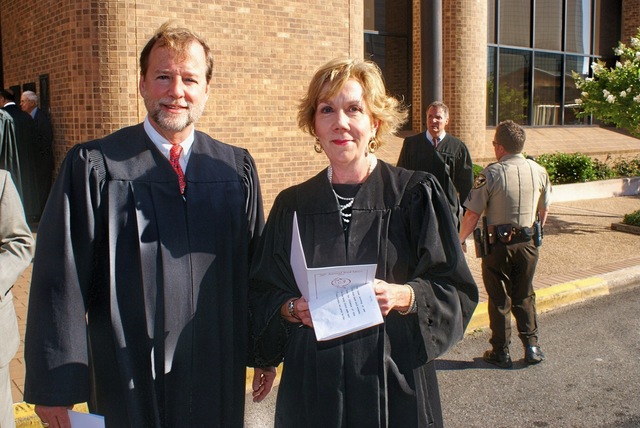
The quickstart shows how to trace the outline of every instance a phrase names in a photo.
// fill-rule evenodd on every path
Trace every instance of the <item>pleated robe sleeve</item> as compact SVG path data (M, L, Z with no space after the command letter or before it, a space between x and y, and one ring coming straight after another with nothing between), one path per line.
M100 264L94 258L96 242L104 238L100 233L104 219L100 207L104 178L104 164L97 169L89 156L89 149L76 146L70 150L61 167L59 175L51 192L37 235L36 251L30 293L25 341L25 357L27 369L24 398L27 402L53 406L61 406L84 402L89 399L89 380L86 320L86 305L91 296L91 282Z
M478 302L478 289L468 266L458 238L457 228L450 213L450 206L442 189L434 176L427 174L419 183L414 191L407 194L410 202L402 204L411 245L415 250L415 264L411 263L408 279L396 278L392 282L407 283L414 289L418 308L416 316L419 329L426 352L421 358L422 362L429 362L444 354L461 339Z

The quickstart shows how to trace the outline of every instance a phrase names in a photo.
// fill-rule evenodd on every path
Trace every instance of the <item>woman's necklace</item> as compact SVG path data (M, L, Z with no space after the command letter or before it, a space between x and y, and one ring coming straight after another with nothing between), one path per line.
M350 219L352 215L351 211L355 198L356 197L345 197L338 195L333 187L332 182L332 169L331 164L327 170L327 176L331 186L333 192L336 198L338 204L341 217L343 222L345 226L350 223ZM370 154L371 158L367 176L369 176L377 164L377 158Z
M367 177L370 175L375 168L377 164L377 158L372 154L369 155L370 159L369 166ZM332 183L332 173L333 175L332 167L333 166L329 165L327 171L327 176L330 183L331 185Z

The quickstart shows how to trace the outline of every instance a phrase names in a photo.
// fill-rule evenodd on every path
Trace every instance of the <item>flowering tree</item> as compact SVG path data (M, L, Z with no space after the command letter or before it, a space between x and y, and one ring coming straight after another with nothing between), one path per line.
M613 50L620 59L613 68L606 68L603 63L599 61L591 64L594 77L583 77L576 72L572 72L576 87L581 91L581 98L575 100L580 109L576 114L579 118L591 115L605 123L614 123L617 127L627 129L633 136L640 137L640 28L636 37L632 37L630 47L619 41L618 47Z

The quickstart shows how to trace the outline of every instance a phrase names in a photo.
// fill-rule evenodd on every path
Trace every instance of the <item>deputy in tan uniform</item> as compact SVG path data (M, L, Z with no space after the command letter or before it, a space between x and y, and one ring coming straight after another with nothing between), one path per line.
M498 161L487 166L478 176L464 204L466 210L459 235L466 252L465 240L474 231L482 213L486 216L487 229L484 234L488 238L487 253L482 260L482 274L488 298L492 350L485 351L483 358L486 362L502 368L513 367L509 351L511 331L511 312L515 317L519 335L525 348L525 361L529 364L537 364L545 359L538 342L538 330L533 279L539 255L538 248L541 242L541 230L546 220L550 203L551 187L547 171L534 161L526 158L521 154L525 140L525 131L513 121L504 121L497 126L493 143L495 156Z

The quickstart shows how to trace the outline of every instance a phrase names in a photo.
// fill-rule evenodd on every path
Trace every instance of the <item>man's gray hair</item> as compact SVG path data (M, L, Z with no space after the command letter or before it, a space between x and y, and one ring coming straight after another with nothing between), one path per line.
M26 91L24 91L22 95L26 97L29 101L33 101L36 105L38 102L38 97L36 93L32 91L28 90Z

